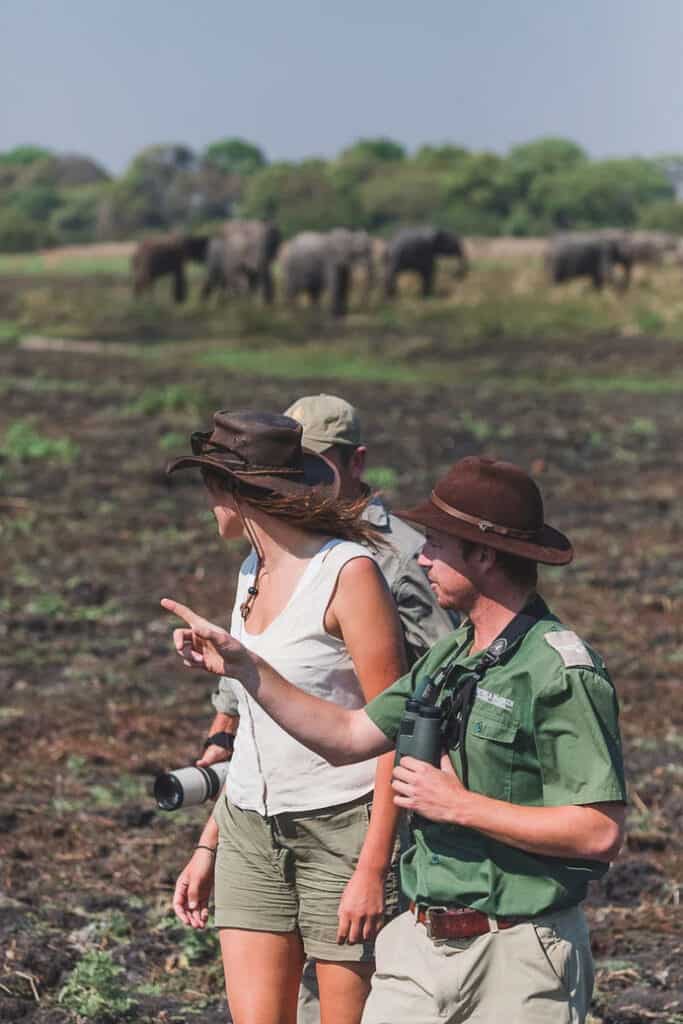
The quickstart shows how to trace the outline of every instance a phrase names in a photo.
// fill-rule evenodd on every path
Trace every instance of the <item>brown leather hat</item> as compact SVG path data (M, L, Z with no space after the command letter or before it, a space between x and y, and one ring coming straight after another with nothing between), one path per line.
M396 514L409 521L534 561L549 564L565 564L571 561L574 552L567 537L544 522L543 502L539 489L529 475L516 465L488 458L467 457L456 462L448 473L437 482L428 501L407 510L399 510Z
M282 494L303 494L313 488L326 496L335 497L338 492L338 475L334 467L323 457L302 448L302 426L290 417L275 414L249 411L219 411L214 414L214 430L205 432L196 432L191 435L192 455L177 458L168 464L166 472L171 473L179 469L205 466L236 481L265 490Z

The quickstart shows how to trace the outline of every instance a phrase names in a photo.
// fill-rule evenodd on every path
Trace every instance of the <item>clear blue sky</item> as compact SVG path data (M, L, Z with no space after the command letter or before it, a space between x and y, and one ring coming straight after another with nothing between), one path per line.
M452 141L473 148L503 151L513 144L551 133L573 138L595 156L683 152L683 0L316 0L51 0L0 0L0 151L25 142L91 155L117 174L145 144L180 141L196 149L225 136L241 135L261 145L270 159L330 156L359 136L388 135L413 148L422 143Z

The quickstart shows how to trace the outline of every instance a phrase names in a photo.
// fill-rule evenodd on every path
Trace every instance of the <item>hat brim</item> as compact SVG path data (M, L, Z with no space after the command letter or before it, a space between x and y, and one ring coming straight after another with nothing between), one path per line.
M473 542L544 564L561 565L569 563L573 557L573 548L568 538L559 531L546 524L540 530L535 541L517 539L489 531L482 530L477 526L451 516L437 508L431 501L426 501L421 504L408 509L399 509L394 514L407 521Z
M222 459L206 455L195 455L183 456L172 461L166 466L166 473L171 474L181 469L206 467L227 478L264 491L287 495L305 495L312 490L324 497L334 498L338 496L340 485L338 472L331 462L318 453L302 449L302 463L303 473L290 475L251 471L245 471L226 464Z

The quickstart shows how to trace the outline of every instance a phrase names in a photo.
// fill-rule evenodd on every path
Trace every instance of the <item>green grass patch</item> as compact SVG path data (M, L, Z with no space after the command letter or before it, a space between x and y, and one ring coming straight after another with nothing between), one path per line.
M351 379L367 381L387 381L412 382L415 378L415 372L412 368L349 352L331 351L327 348L313 346L297 347L283 346L278 348L253 350L221 350L207 353L198 359L199 365L244 374L292 379L323 378Z
M113 1020L127 1019L135 1003L126 992L121 976L126 974L124 969L116 965L108 953L101 950L91 950L86 952L69 976L59 993L58 1002L88 1021L100 1017Z
M4 455L10 462L17 462L37 460L44 460L56 462L66 465L72 463L78 454L78 446L68 438L48 437L37 432L31 419L23 419L15 421L8 427L0 444L0 454Z
M32 277L45 275L70 276L88 276L104 274L130 275L130 258L126 255L100 253L89 256L58 254L57 250L58 258L47 256L43 253L9 254L0 254L0 276L27 276Z
M398 483L398 474L391 466L378 466L376 467L369 467L364 474L364 478L371 487L381 490L390 490L395 489Z
M151 387L144 389L137 399L126 407L127 411L148 416L184 411L196 412L201 405L200 396L197 389L184 385L174 384L161 387Z
M14 345L19 339L21 332L19 324L15 320L0 319L0 346L7 345Z

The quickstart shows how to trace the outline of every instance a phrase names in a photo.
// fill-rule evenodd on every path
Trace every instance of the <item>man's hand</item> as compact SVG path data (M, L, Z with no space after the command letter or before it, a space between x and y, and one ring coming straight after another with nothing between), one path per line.
M161 602L162 607L181 618L189 628L178 628L173 631L173 640L176 651L187 667L199 668L218 675L229 675L238 678L251 668L252 664L249 653L244 646L224 629L199 616L186 606L171 599L163 598Z
M445 753L441 759L441 767L438 769L427 763L409 756L402 757L399 765L393 768L392 787L394 791L394 803L398 806L412 811L432 821L453 824L459 823L460 813L473 796L463 785L453 768L449 755Z
M341 945L345 943L352 944L373 939L382 927L384 918L384 888L385 874L358 866L345 888L338 910L338 922L337 943Z

